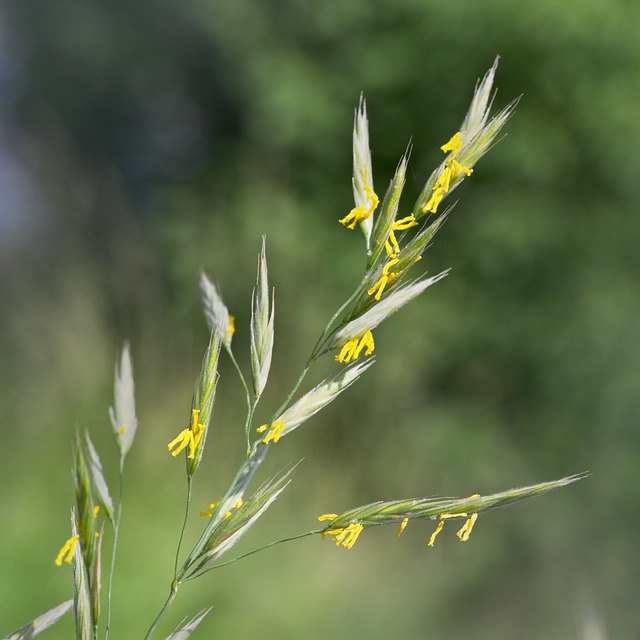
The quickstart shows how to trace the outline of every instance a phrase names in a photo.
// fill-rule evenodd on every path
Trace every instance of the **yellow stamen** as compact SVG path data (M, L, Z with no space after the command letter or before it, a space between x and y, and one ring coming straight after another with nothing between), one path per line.
M95 519L98 515L100 511L100 505L96 505L93 510L93 515Z
M270 424L265 424L258 427L256 431L259 433L263 433L270 427L269 431L265 437L262 441L265 444L269 444L270 442L277 443L281 435L285 425L285 421L275 421Z
M227 333L230 338L235 332L235 317L229 314L228 319L228 324Z
M373 287L369 289L367 293L372 296L375 292L374 300L379 301L383 292L387 285L397 278L399 274L393 273L389 273L389 269L394 266L399 262L399 258L393 258L384 266L381 274L378 280Z
M338 514L323 514L317 518L319 522L320 521L329 521L333 520L338 517Z
M174 447L178 447L172 452L172 456L176 456L184 449L190 444L192 435L190 429L185 429L172 441L168 445L168 450L171 451Z
M393 223L387 240L385 243L385 249L389 258L396 258L400 251L400 248L394 233L396 231L406 230L407 229L418 224L413 214L408 216Z
M219 500L215 502L210 504L208 508L208 511L200 511L200 516L203 517L212 517L213 515L212 511L220 504L221 500Z
M373 212L379 204L379 199L377 195L367 183L367 167L364 168L363 182L365 194L368 196L369 202L369 207L362 205L354 208L342 219L338 221L349 229L354 229L357 222L368 218Z
M478 513L473 513L467 520L461 529L457 532L457 536L461 542L465 542L468 540L474 525L478 517Z
M445 194L444 190L441 187L435 188L430 199L427 203L422 209L423 213L430 212L435 214L439 205Z
M396 537L399 537L407 526L409 519L405 517L402 521L399 528L398 532L396 533Z
M375 346L374 340L371 331L366 331L361 335L345 343L340 352L336 357L336 361L343 363L347 363L358 358L362 351L366 347L364 355L368 356L373 353Z
M116 431L116 435L123 435L126 430L126 426L122 426L121 428Z
M433 547L436 538L444 526L444 520L441 520L438 524L435 530L432 534L429 540L428 545L429 547Z
M67 540L59 552L55 560L55 564L58 566L61 566L63 558L67 564L71 564L71 562L76 545L79 539L79 535L75 535ZM67 558L64 558L65 554Z
M358 523L351 523L345 528L340 528L332 529L322 533L323 540L327 536L332 535L336 536L334 540L336 545L350 550L357 540L364 527Z
M462 172L469 176L473 173L473 170L463 166L455 160L453 160L452 164L453 172L454 177L457 172Z
M461 132L457 132L457 133L453 135L451 139L446 143L440 147L443 152L457 152L461 147Z
M200 410L196 409L192 409L192 420L190 428L182 431L173 441L168 444L168 451L176 447L171 456L176 457L184 448L189 447L188 459L193 459L195 456L195 452L204 432L205 428L203 424L198 422Z
M445 145L441 146L441 150L446 153L451 152L449 156L445 162L445 166L433 187L433 191L431 197L427 203L422 209L423 213L431 212L435 214L440 203L443 198L449 190L452 182L459 173L465 173L468 177L474 171L466 167L461 164L455 159L462 146L461 133L457 132Z

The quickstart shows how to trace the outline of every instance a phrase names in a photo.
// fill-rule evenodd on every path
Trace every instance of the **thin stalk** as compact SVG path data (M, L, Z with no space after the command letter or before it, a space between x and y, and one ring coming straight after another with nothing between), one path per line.
M187 478L187 493L185 509L185 513L181 529L177 547L174 568L174 583L176 579L178 570L179 557L189 515L192 490L192 476L188 475Z
M118 506L114 526L114 536L109 575L107 595L107 615L105 631L105 640L108 640L111 616L112 586L115 564L118 540L120 523L122 511L123 495L123 489L124 459L124 455L121 455L119 469L119 493Z
M314 534L318 534L322 532L322 530L314 530L293 536L277 540L241 555L233 559L213 566L200 572L195 573L188 576L183 579L182 582L187 582L203 575L211 571L234 563L242 559L246 558L259 552L282 543L297 540Z
M161 610L153 622L148 631L144 639L145 640L149 640L152 636L155 630L164 616L169 607L173 601L177 593L180 584L174 581L171 586L170 594L169 595Z
M361 293L367 282L367 272L365 274L355 290L343 304L339 308L334 314L318 339L312 351L312 353L307 363L307 366L324 353L323 347L324 348L327 338L332 333L332 326L348 307Z
M245 395L247 407L247 417L245 423L245 438L247 449L247 457L250 452L250 435L249 437L251 421L253 417L253 414L259 398L255 398L252 402L251 393L247 384L244 376L235 357L229 348L227 352L238 374L245 392Z

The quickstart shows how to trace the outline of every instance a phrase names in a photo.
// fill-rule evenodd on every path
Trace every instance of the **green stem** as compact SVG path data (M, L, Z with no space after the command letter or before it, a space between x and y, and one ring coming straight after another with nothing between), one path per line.
M322 530L312 530L304 533L274 541L263 546L248 552L228 561L215 565L204 570L190 575L184 578L183 583L201 576L211 571L234 563L242 559L246 558L259 552L282 543L297 540L314 534L318 534L322 532Z
M244 376L236 359L230 348L227 352L238 374L244 389L247 407L247 417L245 423L245 438L247 449L247 457L250 452L250 428L253 415L258 401L257 397L252 403L251 394Z
M170 594L169 595L161 610L153 622L146 635L144 640L149 640L152 636L155 630L164 616L169 607L174 599L177 593L180 584L174 581L171 586Z
M333 331L332 326L348 307L349 305L353 303L362 292L367 283L367 279L368 273L366 273L357 287L347 300L344 302L334 314L316 342L311 355L308 361L308 365L309 365L326 351L326 341Z
M294 395L297 391L302 383L312 363L311 357L306 363L301 373L292 389L285 400L273 415L270 422L272 422L283 413L291 401Z
M176 580L178 569L179 557L189 514L192 491L192 475L187 475L187 495L186 499L185 512L178 542L176 553L174 568L174 581Z
M108 640L111 616L112 586L115 564L120 522L122 513L123 491L124 455L120 455L119 478L119 495L118 506L114 526L114 536L109 575L107 595L107 617L105 631L105 640Z

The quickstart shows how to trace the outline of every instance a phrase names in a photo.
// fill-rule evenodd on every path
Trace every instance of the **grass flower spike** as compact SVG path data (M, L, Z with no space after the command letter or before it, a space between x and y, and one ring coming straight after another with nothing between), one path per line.
M187 457L194 460L196 449L201 439L205 429L204 425L199 420L199 409L192 409L192 419L190 428L184 430L172 441L167 445L170 452L173 448L172 456L177 456L183 449L188 448L188 453Z
M176 456L183 450L187 449L187 470L189 477L194 474L200 463L208 430L215 397L215 392L218 376L217 370L221 341L219 332L214 328L211 333L209 344L203 359L201 371L195 387L192 402L189 427L180 432L177 437L168 444L168 451L174 450L171 455Z
M492 87L498 63L498 57L495 62L476 87L470 106L459 130L448 142L441 147L442 151L449 154L444 163L432 173L416 202L413 213L417 219L428 213L436 213L442 200L468 176L473 172L473 167L484 154L490 149L499 133L512 114L518 100L514 100L492 118L488 117L492 102Z
M371 158L369 143L368 123L366 109L366 104L362 96L355 116L353 138L353 186L354 198L356 206L339 222L350 229L354 229L355 225L359 222L365 236L367 251L370 254L371 235L373 227L373 214L379 203L379 199L373 189Z
M274 311L273 294L270 302L265 246L266 242L264 236L259 260L257 282L252 301L251 332L251 367L255 397L260 396L266 384L271 364L274 336Z
M320 516L317 520L329 522L325 528L319 532L323 538L334 535L340 536L340 541L335 543L350 549L364 528L390 524L400 527L397 536L403 531L409 521L420 519L439 519L438 525L429 540L428 546L432 547L437 536L442 530L447 519L466 517L466 521L456 535L462 543L467 541L480 512L503 507L572 484L589 474L578 474L554 481L541 483L485 496L478 494L465 498L419 498L373 503L339 514L327 514Z
M269 434L274 434L269 440L274 442L291 432L334 400L352 384L373 364L374 360L372 359L364 363L352 365L340 372L326 379L304 395L291 406L275 418L271 424ZM260 433L266 431L266 425L262 425Z

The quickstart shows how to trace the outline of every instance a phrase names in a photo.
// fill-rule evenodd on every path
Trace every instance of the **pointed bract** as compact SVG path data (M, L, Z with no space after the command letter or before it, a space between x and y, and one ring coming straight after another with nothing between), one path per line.
M274 339L274 313L273 294L271 298L271 307L270 302L265 244L265 237L263 236L262 248L259 258L257 281L252 301L251 332L251 369L255 396L260 396L265 387L270 369Z
M200 287L202 303L204 312L210 331L217 329L222 338L223 344L226 350L230 351L232 339L235 329L234 317L230 315L228 310L222 299L216 287L202 270L200 276Z
M77 640L92 640L92 631L93 627L91 594L87 568L82 550L82 544L76 544L74 552L72 562L74 586L74 615ZM77 536L78 532L75 515L72 515L72 534Z
M165 640L185 640L190 637L191 633L196 629L208 613L211 611L212 607L210 607L202 611L182 627L169 635Z
M114 514L114 507L103 472L100 460L96 450L90 438L88 430L85 433L85 439L88 456L89 470L91 477L93 487L108 519L115 527Z
M303 396L273 421L282 422L283 426L279 437L286 435L295 429L334 400L353 383L373 364L374 360L370 360L350 366L339 373L326 379Z
M132 362L130 354L129 345L125 342L119 363L116 362L114 381L114 406L110 408L109 412L116 440L122 457L124 457L130 449L134 439L138 424L135 407L135 393Z
M44 613L14 632L4 637L3 640L30 640L38 635L43 631L50 627L63 617L66 613L72 609L73 605L73 600L68 600Z

